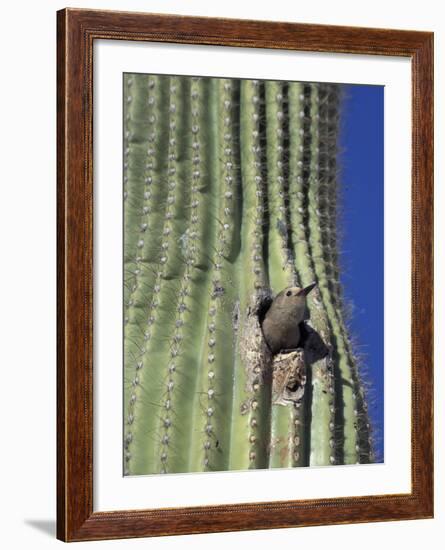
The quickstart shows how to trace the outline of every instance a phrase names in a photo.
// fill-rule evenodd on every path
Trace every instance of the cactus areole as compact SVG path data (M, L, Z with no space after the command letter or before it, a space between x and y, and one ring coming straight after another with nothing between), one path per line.
M338 266L337 211L337 180L338 130L341 113L341 86L329 84L136 74L124 74L124 147L123 178L124 227L124 420L123 469L125 475L295 467L373 462L373 450L364 390L346 326Z

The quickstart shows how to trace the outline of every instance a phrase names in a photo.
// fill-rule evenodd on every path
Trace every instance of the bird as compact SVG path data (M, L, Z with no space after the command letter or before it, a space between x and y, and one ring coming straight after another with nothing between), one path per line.
M300 324L305 318L307 309L306 298L309 293L316 286L315 282L303 288L297 287L289 287L279 292L273 300L265 315L261 325L264 338L272 354L285 353L293 351L299 347L301 336Z

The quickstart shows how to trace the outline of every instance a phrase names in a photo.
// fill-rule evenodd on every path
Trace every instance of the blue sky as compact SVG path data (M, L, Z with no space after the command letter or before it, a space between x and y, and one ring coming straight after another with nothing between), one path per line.
M341 255L341 275L346 301L352 305L352 315L349 322L350 332L355 342L355 352L360 355L365 382L370 386L368 403L371 420L375 434L375 448L378 461L383 461L383 418L384 410L383 351L384 347L383 302L384 295L383 278L384 193L383 170L383 122L384 90L383 86L344 85L344 93L340 142L340 196L341 210L339 222Z

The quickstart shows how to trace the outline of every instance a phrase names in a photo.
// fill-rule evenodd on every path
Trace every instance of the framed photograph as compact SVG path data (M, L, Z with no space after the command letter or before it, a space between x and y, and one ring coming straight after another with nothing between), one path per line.
M433 33L104 11L65 9L58 13L58 539L76 541L433 517L433 280Z

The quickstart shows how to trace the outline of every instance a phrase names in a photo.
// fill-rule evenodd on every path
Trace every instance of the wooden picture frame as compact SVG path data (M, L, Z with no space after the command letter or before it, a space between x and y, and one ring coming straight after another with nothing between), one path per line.
M58 86L57 101L58 245L58 291L57 522L57 537L65 541L75 541L333 524L426 518L433 517L433 167L433 33L424 32L179 16L70 9L65 9L57 13L57 78ZM99 39L213 45L406 57L411 60L412 74L412 355L411 493L397 494L177 508L93 512L93 160L92 151L93 107L93 42Z

